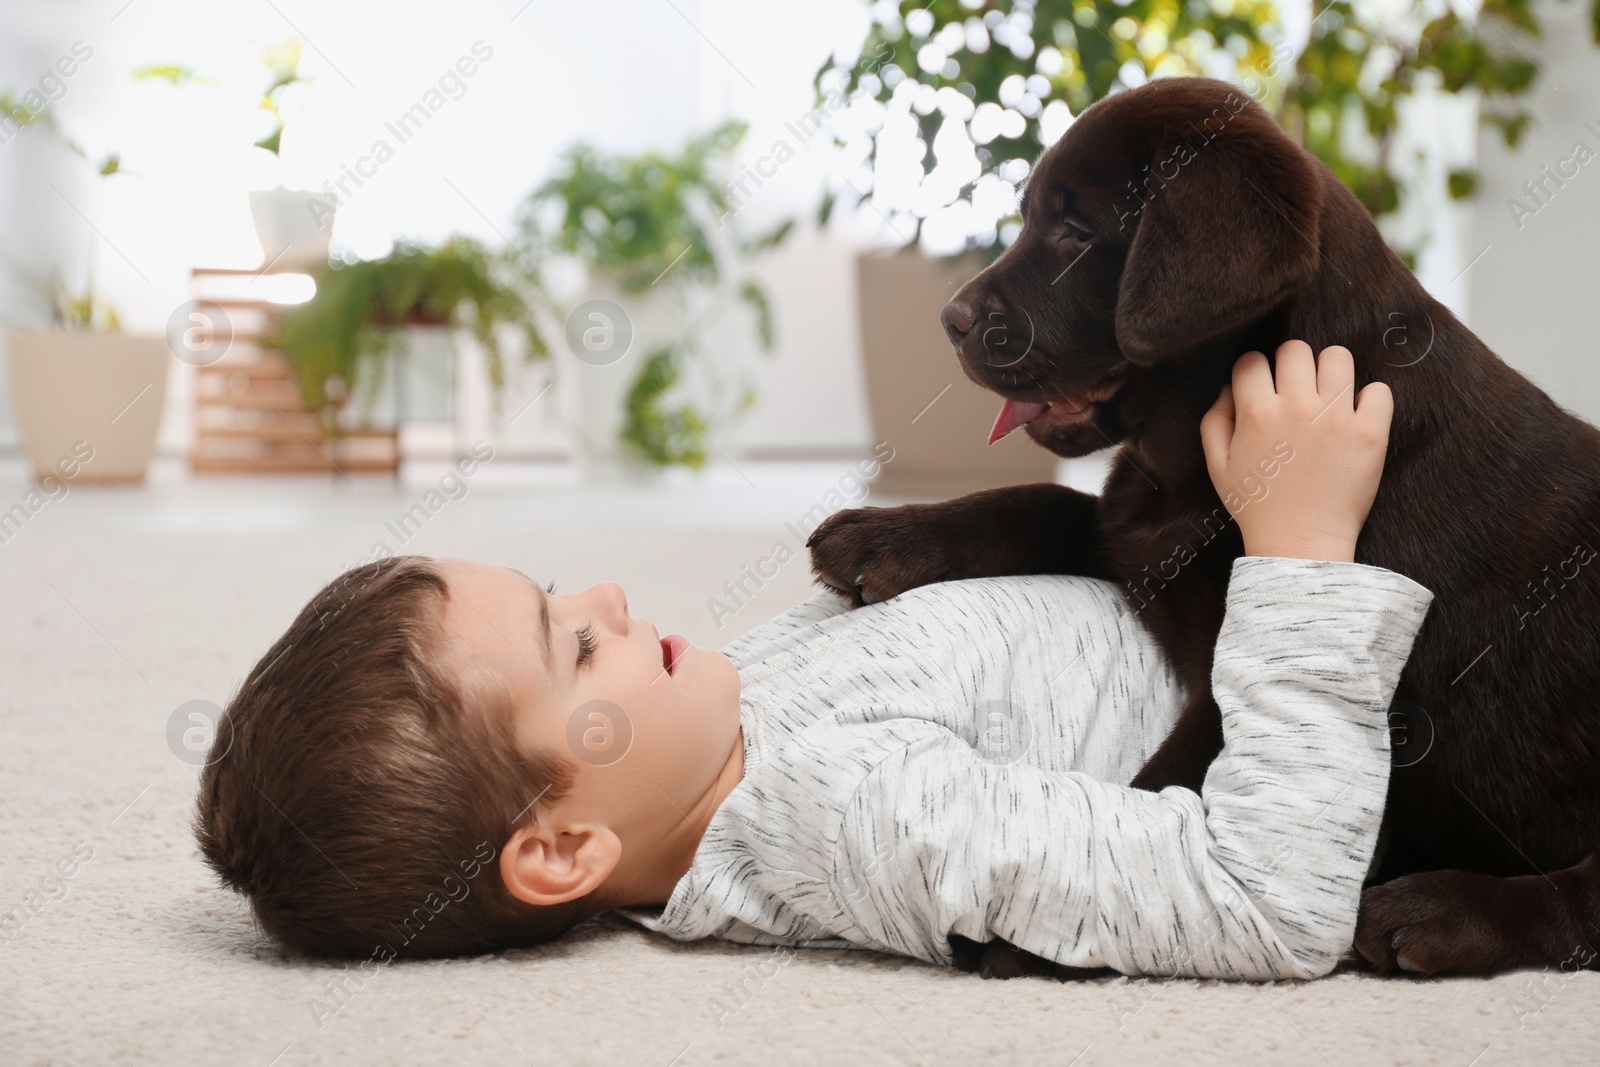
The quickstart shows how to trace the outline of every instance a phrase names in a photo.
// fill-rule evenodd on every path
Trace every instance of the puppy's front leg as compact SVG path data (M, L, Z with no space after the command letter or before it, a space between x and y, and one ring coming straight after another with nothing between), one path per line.
M1051 482L984 490L939 503L841 510L820 523L807 542L816 579L849 597L856 606L888 599L911 588L942 581L1015 574L1049 573L1109 577L1098 520L1098 498Z
M1220 709L1209 690L1197 695L1184 710L1166 739L1129 784L1134 788L1154 793L1174 784L1199 792L1209 767L1221 750L1223 743Z
M1504 878L1461 870L1422 871L1364 890L1354 939L1357 950L1385 977L1402 970L1424 974L1487 975L1515 968L1540 968L1550 981L1571 982L1579 970L1600 970L1596 931L1600 927L1600 852L1567 869Z

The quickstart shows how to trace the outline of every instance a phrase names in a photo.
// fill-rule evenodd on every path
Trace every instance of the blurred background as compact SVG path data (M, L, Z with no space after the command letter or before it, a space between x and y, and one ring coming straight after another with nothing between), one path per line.
M594 1028L550 1023L628 989L626 1019L600 1027L663 1062L738 1061L763 1041L794 1061L904 1058L903 1034L962 1059L1019 1017L1015 994L894 966L854 966L802 953L775 994L727 1029L705 1014L706 996L743 978L749 957L725 945L651 947L636 930L599 928L579 952L495 958L464 993L403 967L327 1027L305 1009L332 981L319 963L283 960L202 865L187 827L199 772L230 694L319 586L357 564L411 551L513 565L564 593L618 581L633 615L714 648L812 594L805 539L839 507L946 498L984 486L1054 479L1097 493L1109 455L1059 463L1020 434L984 446L1000 402L961 375L937 316L951 294L1015 239L1017 190L1040 154L1095 100L1162 76L1202 73L1236 82L1349 184L1430 292L1566 408L1600 421L1592 291L1600 274L1600 0L1028 0L781 4L728 0L6 0L0 7L0 714L1 1022L18 1061L273 1062L390 1057L479 1061L534 1047L565 1063L593 1059ZM1205 1035L1229 1061L1277 1058L1313 1033L1341 1043L1365 1022L1394 1056L1465 1063L1525 1032L1513 975L1440 1012L1392 986L1363 1002L1262 989L1221 1015L1204 986L1181 1027L1169 1007L1126 1025L1089 984L1079 1000L1036 1002L1119 1062L1146 1062L1152 1034Z
M409 470L491 443L498 472L518 463L559 484L662 484L693 470L703 485L749 461L836 461L896 441L879 491L940 496L982 485L1057 475L1095 485L1104 460L1053 473L1019 436L987 451L972 429L994 405L959 375L937 329L936 307L1015 235L1015 191L1035 157L1095 98L1164 74L1207 73L1242 84L1356 189L1429 288L1511 362L1580 414L1600 415L1577 279L1594 277L1600 191L1577 147L1600 148L1594 8L1587 0L1326 3L1256 0L894 3L824 0L803 10L702 0L563 5L535 0L361 3L68 0L6 5L0 47L0 312L12 372L0 380L0 451L19 462L31 422L62 424L72 398L19 396L17 363L118 351L141 389L75 484L140 475L154 485L211 475ZM107 455L155 426L150 464Z
M6 5L0 41L0 482L0 535L7 543L93 522L252 529L340 520L423 523L475 492L484 516L744 523L779 533L797 556L808 528L842 504L943 498L983 486L1052 478L1097 491L1109 454L1059 464L1019 435L983 446L997 403L961 376L938 326L938 307L1016 236L1016 195L1033 162L1093 100L1161 76L1201 73L1235 81L1349 183L1429 290L1566 407L1600 416L1583 282L1596 276L1600 186L1587 165L1600 145L1600 7L1590 0L1433 0L1423 3L1268 0L954 0L926 5L823 0L805 9L710 0L412 2L70 0Z
M822 0L806 9L720 0L361 2L350 0L59 0L5 5L0 28L0 548L89 530L296 531L319 545L326 575L374 554L446 550L452 529L606 523L629 535L664 524L707 524L756 536L775 574L724 597L718 562L705 601L776 608L808 592L804 536L839 506L945 498L985 486L1052 479L1097 492L1111 453L1060 463L1019 434L984 446L998 403L961 375L937 320L940 306L1015 237L1017 193L1035 159L1093 101L1156 77L1202 73L1236 82L1351 186L1425 285L1511 363L1580 415L1600 417L1585 283L1597 277L1600 182L1589 163L1600 146L1600 0L1318 0L953 0L930 4Z
M936 317L947 297L1015 238L1017 193L1033 162L1092 101L1156 77L1200 73L1235 81L1350 184L1427 287L1509 361L1580 415L1600 416L1585 284L1597 276L1600 181L1589 164L1600 144L1597 0L1431 0L1425 3L1270 0L954 0L926 5L823 0L805 9L717 0L360 2L335 1L60 0L6 5L0 30L0 547L95 529L322 532L325 574L377 553L443 549L451 529L605 523L629 534L663 524L712 524L757 536L775 576L725 596L712 580L705 615L754 601L776 608L808 591L803 538L841 505L944 498L984 486L1050 479L1098 491L1110 453L1059 463L1018 434L984 447L998 402L960 374Z

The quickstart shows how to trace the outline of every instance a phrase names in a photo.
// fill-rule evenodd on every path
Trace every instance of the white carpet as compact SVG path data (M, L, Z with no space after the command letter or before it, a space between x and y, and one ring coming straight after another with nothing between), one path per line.
M287 958L255 934L242 901L213 885L187 831L197 771L170 752L165 733L172 710L194 698L224 703L239 678L320 582L369 551L388 503L330 524L286 522L273 531L176 520L172 507L141 520L137 496L108 511L69 498L0 547L0 730L0 913L21 906L80 841L94 853L36 914L6 928L0 948L0 1059L7 1063L218 1063L258 1065L332 1061L446 1063L976 1063L998 1054L1002 1063L1213 1063L1400 1064L1595 1063L1600 1047L1600 975L1517 974L1492 980L1383 980L1348 971L1312 984L1239 985L1189 980L989 981L884 955L811 950L789 955L716 943L674 945L619 922L603 923L553 947L469 960L390 965L363 983L348 980L344 1006L319 1027L313 1009L343 966ZM571 590L605 578L622 582L634 613L713 645L810 593L803 559L789 565L721 632L712 625L704 600L774 546L782 524L752 522L713 528L528 513L503 500L475 511L470 500L429 526L411 547L516 565ZM719 1020L715 1001L743 981L745 1006Z

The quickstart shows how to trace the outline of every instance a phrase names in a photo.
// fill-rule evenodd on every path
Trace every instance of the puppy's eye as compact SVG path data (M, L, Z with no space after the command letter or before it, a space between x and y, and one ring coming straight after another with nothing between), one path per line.
M1070 236L1081 242L1089 242L1093 236L1092 232L1076 220L1071 218L1064 218L1063 223L1064 227Z

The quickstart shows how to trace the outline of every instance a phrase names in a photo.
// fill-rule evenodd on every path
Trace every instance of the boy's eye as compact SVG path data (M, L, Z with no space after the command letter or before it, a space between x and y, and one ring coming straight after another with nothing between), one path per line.
M595 653L597 645L592 624L586 624L575 632L578 642L578 653L576 661L576 667L581 670L591 660ZM555 584L553 580L545 586L546 592L554 595L556 591Z
M577 666L580 670L590 661L596 650L596 643L592 625L587 624L576 631L579 647Z

